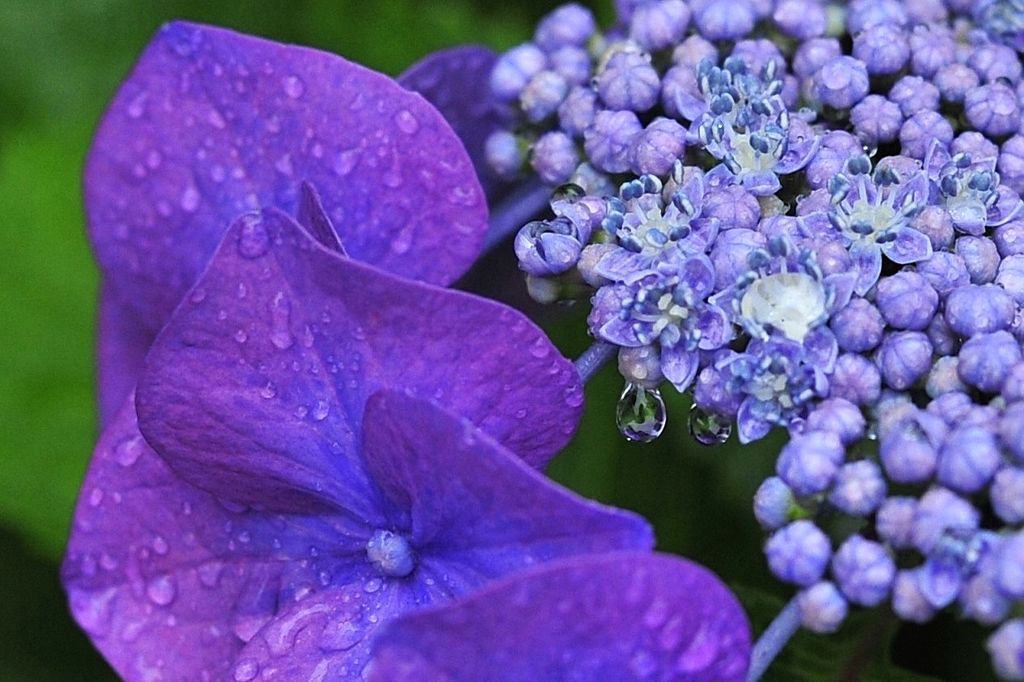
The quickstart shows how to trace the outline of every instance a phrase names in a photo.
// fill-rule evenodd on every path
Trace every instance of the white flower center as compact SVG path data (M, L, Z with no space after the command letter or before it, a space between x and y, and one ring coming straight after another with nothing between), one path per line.
M740 302L740 312L747 319L762 327L769 325L794 341L802 342L807 335L824 317L826 310L826 294L820 283L808 274L786 272L767 276L756 280L744 294Z

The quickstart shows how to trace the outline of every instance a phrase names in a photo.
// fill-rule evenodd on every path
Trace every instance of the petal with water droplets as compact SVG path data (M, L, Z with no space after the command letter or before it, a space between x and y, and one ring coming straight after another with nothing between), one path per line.
M615 553L563 560L516 574L449 605L411 613L382 628L373 646L374 656L366 673L370 680L473 679L510 680L541 679L671 679L730 682L743 680L749 663L750 645L749 625L737 600L711 572L684 559L663 555Z
M320 190L326 213L338 228L346 250L355 258L411 278L446 285L461 275L477 256L488 225L485 198L463 145L436 109L386 76L318 50L272 42L211 27L178 22L160 29L111 103L96 134L86 163L85 200L90 236L111 292L132 311L144 334L154 335L204 268L230 222L244 211L272 205L294 215L298 207L300 181L307 180Z
M240 503L272 505L279 511L301 511L316 500L345 500L361 479L363 467L359 452L364 402L376 390L390 387L410 389L469 419L532 465L542 465L568 441L580 419L582 388L573 364L561 356L539 328L511 308L466 294L404 280L325 249L282 212L271 210L242 217L229 231L197 287L205 297L187 296L151 349L136 400L143 434L185 479L202 488Z

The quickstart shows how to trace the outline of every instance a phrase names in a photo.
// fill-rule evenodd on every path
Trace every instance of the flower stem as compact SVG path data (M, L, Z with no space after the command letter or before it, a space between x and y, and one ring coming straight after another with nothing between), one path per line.
M531 220L547 206L551 195L551 189L538 180L531 180L516 187L500 200L492 211L489 229L484 242L484 251L488 251Z
M801 618L797 600L795 596L780 612L758 639L752 651L750 667L748 673L747 682L758 682L772 662L800 627Z
M574 364L584 384L588 382L617 352L617 346L605 342L597 341L592 344L588 349L575 360Z

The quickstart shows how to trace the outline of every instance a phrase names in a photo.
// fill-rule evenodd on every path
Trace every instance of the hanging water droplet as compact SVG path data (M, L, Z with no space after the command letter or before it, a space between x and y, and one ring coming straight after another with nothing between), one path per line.
M731 435L732 429L732 423L724 418L707 412L695 404L690 408L688 425L691 435L701 444L707 446L719 445L725 443Z
M585 190L579 185L571 183L566 183L556 188L553 192L550 199L550 206L558 215L559 211L559 207L574 204L581 200L586 194Z
M618 401L616 412L616 421L621 434L630 441L643 442L650 442L658 438L663 431L667 420L665 405L659 390L645 388L636 384L627 383Z

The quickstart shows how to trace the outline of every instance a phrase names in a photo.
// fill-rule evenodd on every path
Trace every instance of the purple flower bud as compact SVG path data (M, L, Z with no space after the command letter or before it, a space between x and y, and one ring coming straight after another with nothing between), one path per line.
M972 531L978 528L980 516L978 511L968 502L945 488L938 487L931 489L921 497L916 508L911 536L913 544L922 554L927 555L931 553L942 536L949 530Z
M825 430L834 432L844 445L851 445L863 437L866 427L866 421L860 409L850 401L840 398L830 398L821 402L807 417L805 427L807 431Z
M831 581L821 581L800 592L797 597L802 626L815 633L824 634L835 632L845 619L848 613L848 604L845 598Z
M1000 546L996 561L995 583L1005 595L1014 599L1024 599L1024 532L1019 531L1005 540Z
M761 73L770 62L774 62L776 71L780 74L785 73L787 66L786 59L772 41L763 38L759 39L750 39L739 41L734 47L730 57L740 59L746 64L749 71L753 73Z
M960 337L950 328L946 319L943 315L937 315L933 319L926 332L933 346L935 354L943 356L948 355L954 355L958 352L960 345Z
M939 295L929 284L925 277L913 271L903 271L889 277L882 278L877 285L876 305L888 324L895 329L904 330L924 330L928 326L938 307Z
M969 155L973 160L978 161L986 159L993 159L997 157L999 152L998 146L982 134L975 131L964 131L957 136L952 143L950 149L951 154L955 155L962 153Z
M531 157L531 166L541 179L550 185L559 185L568 182L580 161L576 145L568 135L560 131L551 131L541 136L533 146Z
M881 376L876 365L863 356L853 353L847 353L839 356L830 381L830 396L845 399L855 404L862 405L870 405L878 399L881 391Z
M1024 521L1024 469L1013 467L1005 467L995 474L989 494L993 509L997 516L1008 524L1018 524Z
M1000 263L995 282L999 286L1003 288L1019 306L1024 306L1024 253L1008 256Z
M1024 221L1020 220L1014 220L996 228L993 236L993 240L1000 256L1005 259L1015 255L1024 255Z
M1020 345L1010 333L1005 331L978 335L966 341L961 349L959 357L959 376L965 383L987 393L997 393L1002 386L1011 368L1021 360L1022 355Z
M823 492L828 488L845 456L845 449L838 435L830 431L809 431L794 437L784 446L776 463L777 474L798 496L803 497Z
M1021 113L1016 93L1009 87L1001 83L997 82L973 88L966 93L964 100L964 110L969 123L977 130L994 137L1000 137L1014 133L1019 129Z
M963 260L973 284L987 284L993 281L997 273L1000 260L998 250L994 242L986 237L974 236L964 236L957 239L955 247L956 252Z
M596 30L595 20L590 10L576 3L571 3L557 8L541 19L537 27L534 38L536 43L543 49L547 51L553 51L564 46L584 46Z
M853 352L867 352L878 346L882 339L885 323L881 313L874 305L865 299L859 298L854 298L843 308L834 314L829 324L841 349Z
M525 43L509 50L500 56L494 66L490 79L490 84L492 92L499 100L512 101L518 98L521 92L532 78L547 67L547 59L543 51L533 43Z
M800 520L789 524L776 532L769 538L765 546L765 552L771 572L780 580L801 586L808 586L816 582L822 577L831 557L831 545L827 536L810 521Z
M848 33L855 35L874 26L884 24L896 26L905 26L909 20L906 10L898 0L854 0L849 3L847 21Z
M577 229L567 218L557 218L553 220L534 221L522 227L515 239L515 249L521 268L530 275L541 277L559 274L573 268L578 261L582 247Z
M1012 604L999 590L995 584L994 561L990 556L982 560L980 567L975 575L968 579L961 589L959 599L962 615L983 625L994 626L1006 619Z
M952 356L944 356L937 359L929 372L926 382L926 392L930 397L935 398L948 393L966 391L967 387L960 379L958 370L959 364L959 358Z
M876 531L879 537L895 549L904 549L911 547L911 537L914 516L917 504L917 500L911 497L890 497L884 501L879 508L875 518Z
M937 111L925 110L915 114L905 121L900 131L900 141L903 154L918 159L924 159L933 142L937 141L943 145L948 145L953 139L953 129L950 123Z
M1024 136L1018 134L1009 138L1003 143L997 164L997 169L1000 174L1001 182L1018 192L1024 191Z
M897 390L904 390L912 386L927 373L932 360L933 348L926 334L918 331L906 331L886 334L878 353L877 362L883 379L888 386Z
M605 68L596 78L597 91L604 103L611 109L644 112L651 108L657 103L660 92L660 80L657 72L651 64L650 59L647 55L629 51L621 51L612 56Z
M636 139L633 156L633 170L638 175L651 174L665 177L670 173L675 162L685 154L685 144L686 130L676 120L660 117L653 120Z
M904 0L904 5L909 18L912 23L927 24L945 22L949 16L945 5L942 0Z
M629 36L646 50L655 51L667 48L678 42L684 35L689 24L691 16L690 9L683 0L656 0L658 1L641 3L634 11L630 21Z
M832 562L832 573L845 596L852 602L864 606L874 606L880 603L888 596L895 577L896 567L887 550L881 545L854 534L846 540L835 553Z
M868 74L873 76L894 74L900 71L907 63L910 57L910 46L904 31L891 25L880 24L870 28L855 36L853 43L853 56L864 64Z
M928 237L933 247L933 253L937 253L953 244L955 233L952 218L948 212L941 206L925 206L913 220L911 225L920 232ZM936 284L929 280L934 289ZM922 264L918 264L919 272ZM940 289L940 294L944 293Z
M899 106L893 102L880 95L868 95L850 110L850 120L858 137L869 145L874 145L895 140L898 134L904 118Z
M630 169L634 140L643 130L642 124L633 111L613 111L603 110L596 114L593 126L586 131L584 145L587 156L598 169L611 173L621 173Z
M747 0L708 0L695 10L694 20L701 35L712 41L734 41L747 35L753 30L757 17L753 7Z
M998 428L1001 441L1011 455L1020 463L1024 464L1024 402L1017 402L1007 407L1000 419Z
M847 109L858 103L868 94L870 85L867 70L863 62L848 56L840 56L829 61L818 70L814 77L814 89L816 97L825 105L838 109Z
M789 519L789 512L795 501L792 491L780 478L772 476L764 480L756 492L753 505L755 517L761 526L767 530L776 530L786 524Z
M950 63L940 68L934 75L933 82L938 89L943 100L956 104L962 103L968 91L979 85L980 81L976 73L965 65L957 63Z
M1016 365L1010 370L1002 388L1002 396L1007 403L1011 403L1024 401L1024 361Z
M505 130L497 130L486 139L484 152L487 164L499 176L505 178L513 178L521 171L524 163L523 153L518 140L514 134Z
M792 68L794 73L801 78L810 78L825 64L842 55L842 49L838 41L834 38L813 38L801 44L794 55Z
M730 185L709 190L705 195L702 213L704 217L715 218L719 220L721 230L744 229L752 230L756 228L761 216L761 209L757 198L738 185Z
M893 610L902 620L917 623L926 623L935 615L936 609L931 605L921 589L922 569L913 570L901 570L897 572L893 586L892 599Z
M1024 619L1018 618L1004 622L986 641L986 647L992 659L993 668L1001 679L1008 680L1017 680L1024 679Z
M558 109L559 123L562 130L576 137L581 137L588 128L593 124L597 110L597 95L590 87L576 86L569 93Z
M967 65L973 69L984 82L991 83L1004 79L1012 84L1021 79L1022 67L1017 54L1013 48L993 42L986 42L974 46L967 60Z
M592 77L593 67L591 56L584 48L564 46L549 54L550 69L562 77L571 86L578 86L589 83Z
M958 392L950 392L938 397L930 402L927 407L928 413L934 415L953 427L962 421L974 406L972 399L966 393Z
M898 105L904 117L908 118L922 111L937 111L939 104L939 91L933 84L918 76L905 76L896 82L889 92L889 99Z
M911 65L913 74L927 78L931 78L939 69L956 61L956 42L952 34L945 26L937 25L915 27L909 39L912 52Z
M661 86L661 101L666 113L671 116L690 121L697 120L706 109L706 105L703 94L700 90L695 68L689 64L672 66L665 74Z
M690 67L690 71L695 71L697 66L702 60L707 59L714 63L718 61L718 51L714 44L698 34L693 34L681 42L673 51L672 60L674 64Z
M869 460L861 460L843 465L839 470L829 496L829 501L838 509L854 516L867 516L876 510L885 497L887 490L886 484L878 465Z
M917 264L917 273L927 281L933 290L944 297L957 288L970 284L970 276L963 258L958 255L943 251L936 251L929 259Z
M716 289L721 290L735 283L739 276L749 271L749 257L752 251L765 246L766 240L763 234L749 229L737 228L721 232L716 239L710 255L716 275ZM707 203L704 210L707 211Z
M777 4L772 18L775 24L782 33L800 41L804 41L821 36L826 32L828 20L824 5L816 0L780 0Z
M1013 321L1015 313L1014 300L998 285L976 285L972 284L955 289L947 297L945 309L945 318L952 330L963 337L969 337L974 335L1008 329Z
M955 491L968 494L979 491L988 484L1001 463L1001 454L995 438L990 432L982 428L972 426L954 430L947 438L940 451L937 472L937 480L947 487Z
M881 439L879 455L888 477L896 483L921 483L930 479L934 473L937 465L938 457L934 444L914 421L908 421L893 428Z

